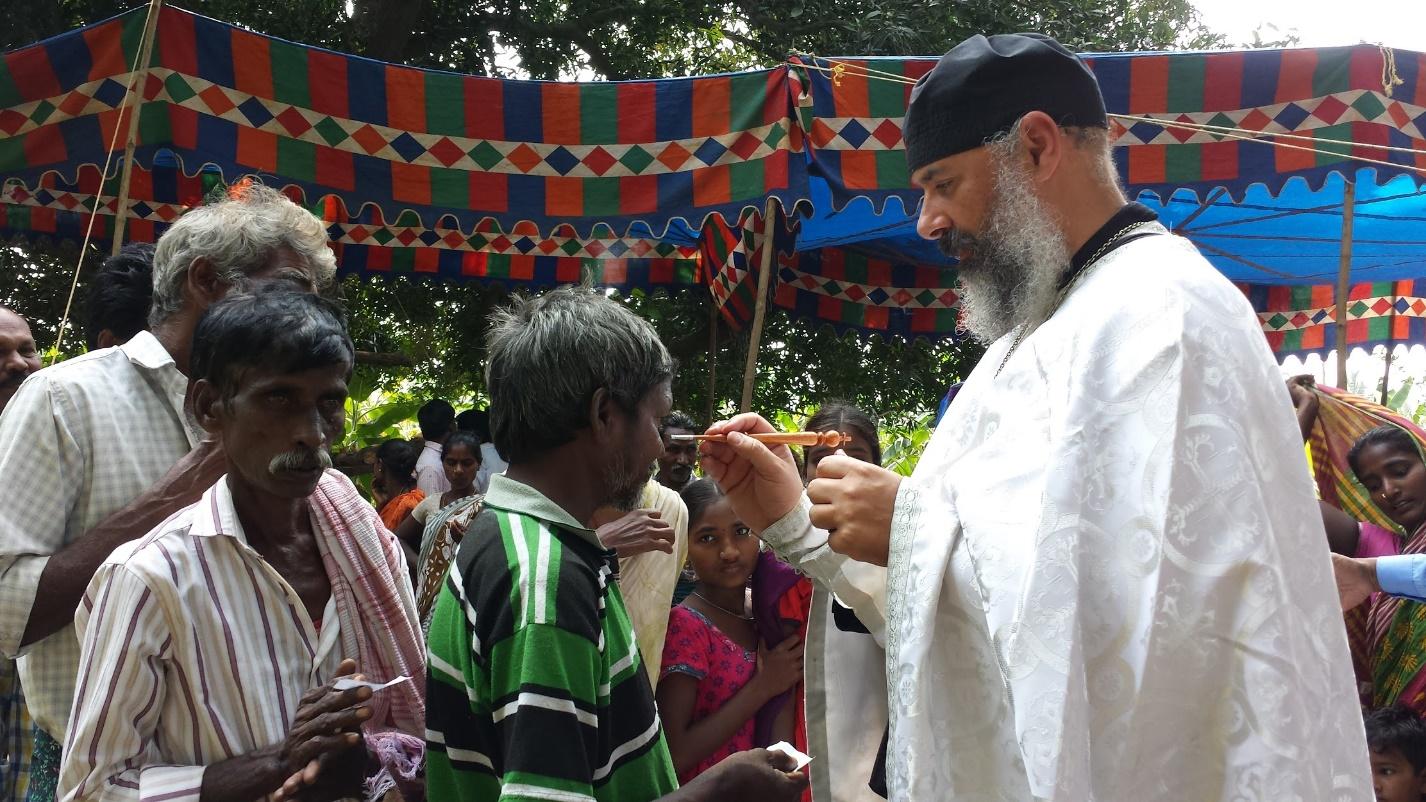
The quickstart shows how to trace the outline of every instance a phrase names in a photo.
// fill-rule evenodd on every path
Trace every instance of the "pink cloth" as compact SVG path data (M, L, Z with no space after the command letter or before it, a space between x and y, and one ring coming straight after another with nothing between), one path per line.
M1393 556L1401 554L1401 539L1400 534L1368 522L1361 522L1359 526L1359 538L1356 553L1353 555L1357 558L1371 558L1383 556Z
M661 679L672 673L683 673L699 681L692 721L698 721L717 711L751 680L756 670L756 653L745 649L733 641L703 615L680 604L671 609L662 662ZM679 775L679 784L684 784L730 755L754 748L755 718L750 717L737 731L732 738L689 771Z
M386 747L375 752L383 762L383 773L408 783L397 783L406 799L420 798L410 792L409 764L421 765L425 730L425 653L402 550L394 537L344 474L328 470L310 498L320 551L331 583L339 617L344 622L359 622L360 627L341 627L343 654L356 657L358 670L374 682L385 682L404 675L412 679L374 694L370 703L372 715L363 728L369 741ZM392 738L397 732L410 738Z

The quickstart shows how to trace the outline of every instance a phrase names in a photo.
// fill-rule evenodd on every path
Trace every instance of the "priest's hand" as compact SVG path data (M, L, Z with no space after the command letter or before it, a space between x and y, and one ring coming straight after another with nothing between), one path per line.
M817 477L808 485L807 492L813 504L810 515L812 524L829 532L828 544L835 551L856 560L886 567L889 557L889 538L894 504L902 477L892 471L846 456L839 450L836 454L822 459L817 467Z
M797 506L804 491L800 476L789 448L783 445L768 447L742 433L770 433L776 431L764 418L752 413L745 413L730 420L716 423L707 430L708 434L728 434L727 443L705 441L701 445L701 463L704 475L714 479L727 495L734 510L744 523L756 532L765 530Z
M1338 588L1341 607L1344 611L1353 609L1366 600L1374 593L1380 591L1376 573L1376 562L1375 558L1359 559L1336 554L1331 554L1335 580Z

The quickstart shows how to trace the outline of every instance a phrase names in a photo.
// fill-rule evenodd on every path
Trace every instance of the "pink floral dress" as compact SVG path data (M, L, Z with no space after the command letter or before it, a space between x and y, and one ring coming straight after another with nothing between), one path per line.
M753 677L756 669L756 653L745 649L733 641L702 614L680 604L672 608L662 659L661 680L673 673L687 674L699 681L692 721L701 720L722 707ZM749 717L730 740L694 767L692 771L679 775L680 784L684 784L730 755L753 748L755 719Z

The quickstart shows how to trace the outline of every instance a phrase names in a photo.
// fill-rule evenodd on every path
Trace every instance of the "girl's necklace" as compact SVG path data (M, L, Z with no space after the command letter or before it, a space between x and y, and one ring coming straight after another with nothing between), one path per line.
M752 616L745 615L741 612L736 612L715 602L696 590L693 590L692 594L713 607L721 611L745 621L750 621L754 620Z

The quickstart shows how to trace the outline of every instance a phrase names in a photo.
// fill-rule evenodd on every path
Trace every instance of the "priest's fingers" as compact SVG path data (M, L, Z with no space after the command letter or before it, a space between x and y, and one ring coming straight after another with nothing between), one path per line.
M830 501L825 495L821 497L814 495L812 485L809 484L807 493L810 499L814 502L809 512L809 519L814 527L830 533L839 529L844 522L843 518L835 504Z
M874 529L863 526L850 526L828 531L828 545L833 551L860 562L886 567L889 561L889 529Z
M736 430L729 432L727 443L705 443L705 456L703 462L707 474L716 481L726 494L734 510L751 529L761 532L782 518L799 504L803 491L802 482L788 449L784 445L770 451L764 444ZM742 420L747 426L766 425L765 421L753 416Z
M716 422L707 430L707 434L755 433L772 433L777 430L765 419L754 413L744 413L729 420ZM714 457L725 464L736 458L739 452L726 442L703 441L700 445L700 454ZM783 445L771 447L770 453L796 467L789 447Z
M856 471L858 467L870 465L863 461L848 457L839 449L836 453L822 458L817 465L817 477L827 479L838 479L843 478Z
M706 434L727 434L735 431L747 433L771 433L777 431L766 419L755 413L742 413L729 420L715 422L707 429Z

